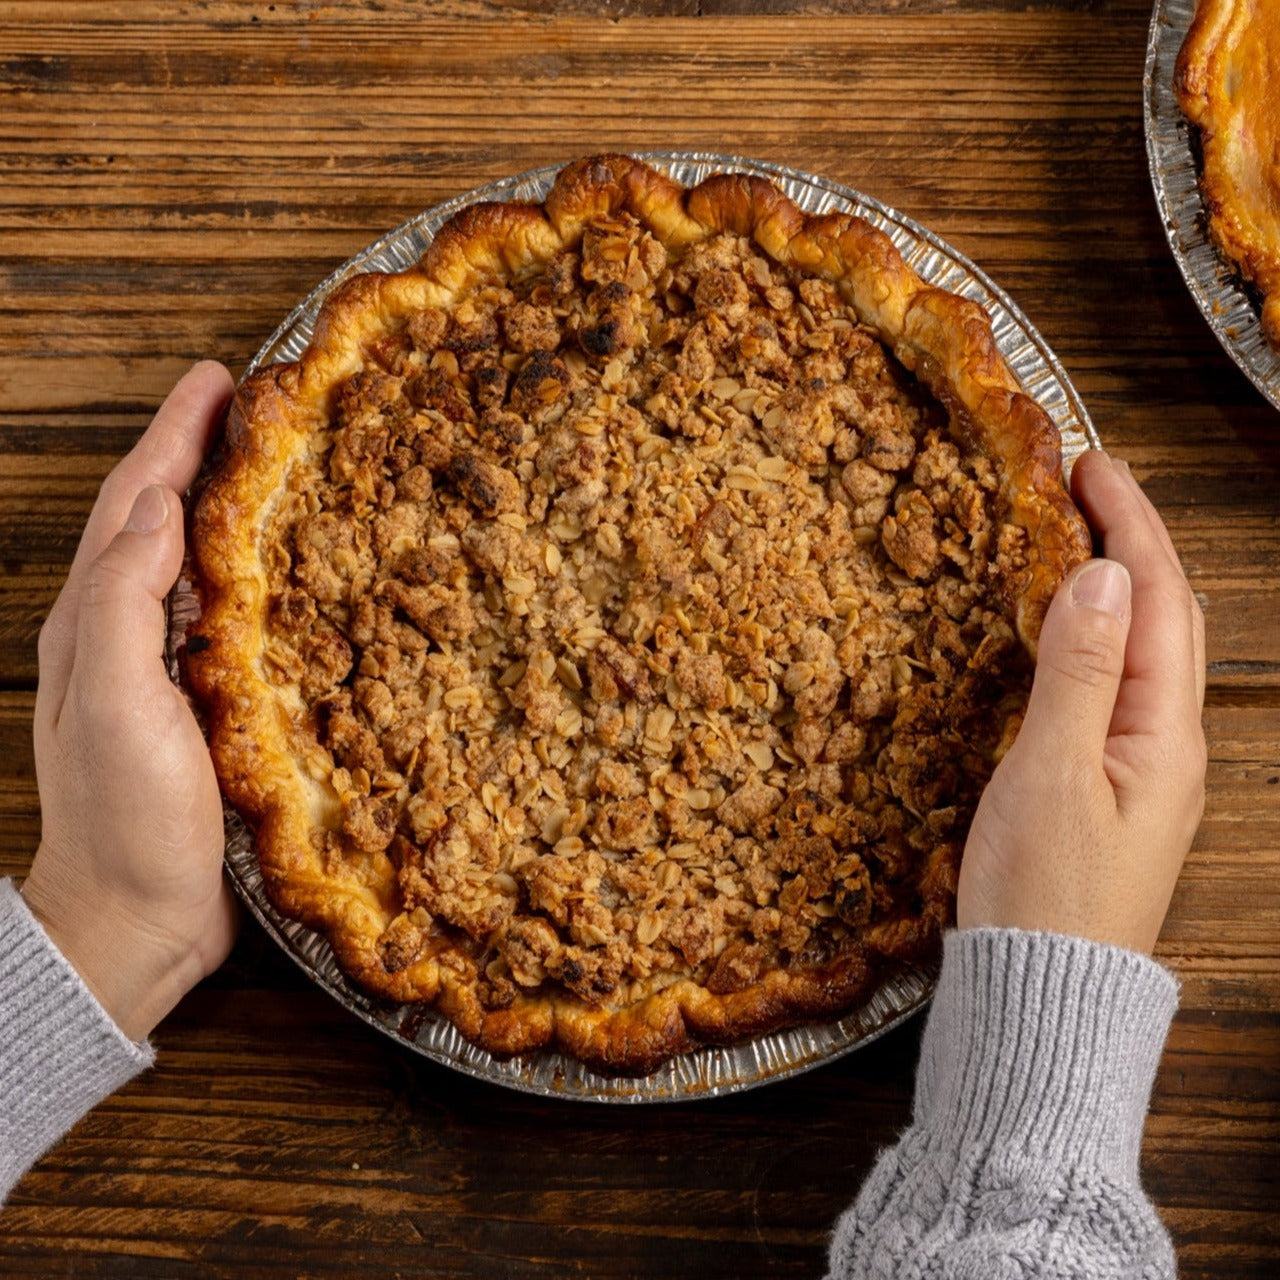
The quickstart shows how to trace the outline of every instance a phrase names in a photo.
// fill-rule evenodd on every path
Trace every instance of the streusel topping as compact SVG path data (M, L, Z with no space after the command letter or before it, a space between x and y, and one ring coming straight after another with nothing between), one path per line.
M1008 575L1023 565L1024 532L1002 520L995 469L948 434L946 415L863 326L832 285L782 270L743 239L720 234L675 256L627 216L593 224L582 245L521 280L477 289L449 310L420 312L340 387L331 414L264 535L272 602L268 667L314 742L309 768L333 809L324 838L333 870L374 884L390 858L402 900L378 947L392 973L423 957L443 930L484 976L480 996L491 1009L551 982L592 1003L623 1004L689 975L717 993L741 990L775 967L818 964L852 946L898 954L945 924L961 845L980 791L1025 700L1030 668L1007 617Z

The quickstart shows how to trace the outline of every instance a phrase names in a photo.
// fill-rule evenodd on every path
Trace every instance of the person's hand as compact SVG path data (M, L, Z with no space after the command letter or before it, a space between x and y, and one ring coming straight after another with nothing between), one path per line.
M237 913L222 873L223 832L218 788L203 737L180 692L169 681L164 664L164 597L178 576L183 552L183 514L179 495L193 480L233 389L225 368L208 361L195 366L173 389L138 444L107 477L91 514L65 585L41 631L34 736L42 825L41 842L22 892L29 908L126 1035L142 1040L187 990L223 962L233 940Z
M1178 874L1202 815L1206 750L1201 724L1205 673L1203 620L1167 532L1125 464L1092 452L1075 462L1071 489L1102 544L1105 557L1077 567L1059 590L1044 621L1030 702L1018 738L994 773L977 810L962 861L957 900L958 927L997 926L1070 934L1149 953L1156 942Z

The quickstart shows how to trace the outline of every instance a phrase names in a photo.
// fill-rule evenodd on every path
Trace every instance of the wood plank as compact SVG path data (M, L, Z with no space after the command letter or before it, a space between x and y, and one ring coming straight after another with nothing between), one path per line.
M815 1274L825 1230L861 1180L875 1151L904 1122L918 1025L808 1076L775 1086L763 1111L741 1098L674 1108L573 1108L499 1091L407 1056L305 989L270 991L251 981L232 995L204 986L190 997L160 1033L158 1069L105 1103L24 1181L0 1222L0 1249L20 1260L28 1240L58 1240L57 1256L104 1268L114 1257L145 1269L153 1258L188 1269L130 1273L196 1276L255 1265L264 1274L346 1274L359 1260L420 1275L657 1275L669 1250L711 1276ZM1280 1110L1268 1065L1280 1045L1280 1019L1182 1016L1175 1023L1156 1089L1144 1152L1144 1174L1189 1259L1222 1276L1223 1260L1256 1267L1273 1241L1278 1171L1269 1156L1280 1132ZM1219 1209L1207 1212L1187 1190L1220 1179L1231 1167L1248 1190ZM1220 1067L1233 1063L1234 1100L1220 1099ZM575 1223L573 1232L548 1238L547 1219ZM1241 1035L1253 1043L1251 1066L1237 1061ZM431 1244L434 1270L418 1270L423 1243ZM263 959L242 946L234 961L247 967ZM624 1166L629 1171L624 1192L607 1189ZM584 1177L581 1152L590 1152L594 1177ZM206 1082L193 1098L190 1080Z
M1205 820L1179 882L1158 954L1180 977L1183 997L1156 1083L1142 1173L1177 1241L1183 1280L1272 1276L1280 1242L1280 652L1276 639L1280 450L1275 414L1215 344L1168 253L1147 178L1139 89L1151 0L514 0L356 0L328 3L0 0L0 91L7 107L0 145L0 874L23 875L40 835L30 732L37 627L59 585L101 476L137 437L170 384L197 357L216 356L238 371L293 303L350 254L411 214L489 179L600 149L699 148L792 164L859 188L917 218L984 267L1038 327L1083 395L1104 443L1129 461L1164 515L1208 616L1210 772ZM832 1221L908 1116L918 1023L812 1074L747 1095L671 1108L574 1108L495 1089L424 1061L346 1016L255 927L246 928L231 959L160 1027L158 1069L105 1102L24 1180L0 1219L5 1276L310 1277L362 1274L467 1277L813 1276Z
M695 1263L711 1274L815 1274L827 1228L876 1150L904 1120L917 1028L903 1028L842 1067L839 1079L812 1078L779 1086L763 1124L743 1130L741 1102L655 1109L572 1107L500 1091L416 1059L361 1027L313 992L237 991L233 1000L202 988L186 1001L160 1038L158 1069L105 1103L26 1179L0 1220L0 1254L21 1259L27 1240L59 1242L52 1256L103 1266L124 1254L142 1268L158 1256L172 1269L130 1274L195 1275L257 1267L271 1274L350 1274L358 1259L385 1272L459 1277L660 1274L662 1257L678 1247L681 1268ZM839 1173L830 1183L813 1175L818 1159ZM211 1083L199 1098L190 1096L190 1077ZM570 1232L547 1234L553 1219L576 1224ZM609 1190L625 1166L626 1191ZM787 1176L793 1195L770 1192ZM589 1151L596 1173L588 1174L580 1154ZM845 1090L857 1103L833 1107ZM50 1212L50 1201L78 1206ZM188 1243L175 1257L173 1237Z

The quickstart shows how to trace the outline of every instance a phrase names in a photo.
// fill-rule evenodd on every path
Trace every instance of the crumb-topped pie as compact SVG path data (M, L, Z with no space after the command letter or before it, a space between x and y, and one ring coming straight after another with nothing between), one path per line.
M1280 0L1200 0L1175 68L1174 88L1184 116L1197 127L1202 158L1200 180L1210 239L1261 297L1262 330L1270 346L1280 352Z
M203 615L188 636L186 677L205 710L221 786L253 830L267 890L281 911L326 934L341 965L365 990L393 1001L434 1003L474 1043L501 1056L553 1046L600 1070L638 1074L699 1043L723 1043L852 1008L894 966L932 954L951 915L960 850L980 791L1021 720L1041 617L1065 570L1089 554L1088 532L1063 489L1058 432L1007 371L979 306L921 282L882 233L850 214L807 215L765 179L725 173L688 190L637 160L605 155L564 168L543 203L476 204L445 225L415 268L351 278L328 296L306 352L245 379L232 406L223 455L193 515L193 558Z

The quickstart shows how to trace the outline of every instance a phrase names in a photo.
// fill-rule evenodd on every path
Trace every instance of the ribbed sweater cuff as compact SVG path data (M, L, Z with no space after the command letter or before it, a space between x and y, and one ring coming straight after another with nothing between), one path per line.
M33 1162L57 1141L82 1115L154 1061L151 1045L131 1042L109 1016L44 931L10 880L0 880L0 1202Z
M1146 956L1084 939L1000 929L954 931L945 939L944 962L922 1046L914 1118L934 1142L951 1149L1018 1151L1058 1167L1088 1168L1122 1179L1136 1178L1143 1126L1155 1073L1177 1002L1177 985L1171 974Z

